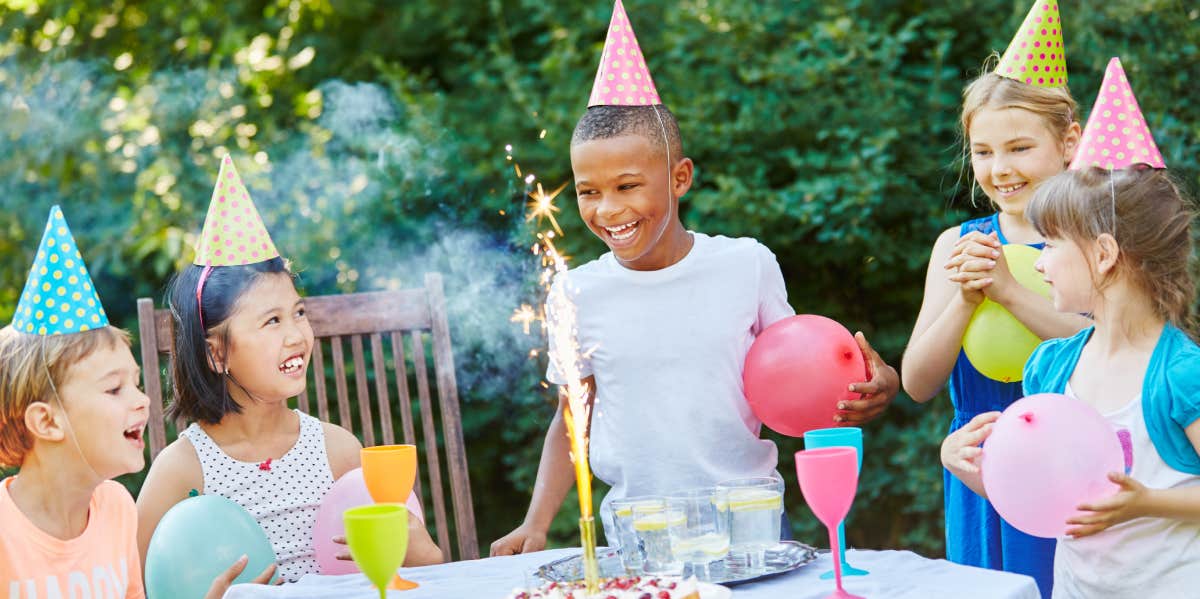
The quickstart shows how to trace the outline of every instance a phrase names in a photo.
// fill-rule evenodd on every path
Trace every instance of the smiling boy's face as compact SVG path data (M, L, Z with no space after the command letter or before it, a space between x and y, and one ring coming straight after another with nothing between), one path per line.
M666 267L679 259L674 254L681 237L687 235L678 216L678 198L690 188L692 177L692 163L688 158L677 159L669 173L666 153L662 145L657 145L640 135L630 134L615 137L595 139L571 145L571 158L580 215L589 229L606 244L623 266L635 270L654 270Z

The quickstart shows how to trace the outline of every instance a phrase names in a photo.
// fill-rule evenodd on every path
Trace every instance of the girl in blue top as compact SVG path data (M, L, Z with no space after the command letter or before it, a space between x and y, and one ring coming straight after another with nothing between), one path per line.
M1037 267L1051 285L1054 307L1063 312L1093 314L1094 325L1071 337L1043 342L1025 365L1025 394L1060 393L1089 403L1105 416L1118 431L1128 431L1127 474L1114 472L1108 476L1120 489L1110 497L1079 506L1084 514L1068 520L1067 536L1059 540L1054 565L1054 597L1194 597L1196 581L1200 581L1200 383L1200 349L1185 331L1191 329L1195 284L1188 267L1192 251L1190 224L1193 214L1168 176L1161 170L1108 171L1093 169L1063 173L1042 185L1026 213L1047 242ZM982 495L978 446L989 434L998 412L982 414L943 442L942 462L960 479Z
M963 334L976 308L986 298L999 303L1041 339L1069 336L1088 324L1084 317L1056 312L1048 300L1016 283L999 248L1004 244L1015 243L1041 247L1042 238L1024 215L1035 187L1066 168L1080 139L1080 126L1074 119L1076 104L1066 87L1037 87L987 72L966 87L961 121L976 182L998 211L990 216L970 221L943 231L933 246L927 272L923 302L902 365L902 383L907 393L918 402L930 401L947 383L956 414L948 430L955 431L980 413L1003 409L1022 395L1020 383L996 381L981 375L961 351ZM946 546L948 559L957 563L1034 575L1044 596L1050 593L1054 541L1030 537L1003 522L989 502L946 473L945 484Z

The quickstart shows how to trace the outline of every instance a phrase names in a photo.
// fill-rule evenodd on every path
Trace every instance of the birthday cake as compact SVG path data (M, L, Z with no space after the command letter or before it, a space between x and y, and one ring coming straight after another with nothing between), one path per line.
M550 582L535 590L516 590L508 595L508 599L700 599L698 585L694 578L685 579L652 577L619 577L600 580L600 592L590 596L586 593L584 581L566 583L558 582Z

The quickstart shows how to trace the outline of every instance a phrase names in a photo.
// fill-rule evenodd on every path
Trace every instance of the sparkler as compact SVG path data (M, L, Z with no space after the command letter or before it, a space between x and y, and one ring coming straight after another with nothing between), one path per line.
M585 582L589 595L598 592L598 565L595 552L595 525L592 510L591 477L588 455L588 430L590 415L588 400L590 389L582 380L579 358L580 352L577 336L577 316L574 304L569 296L570 284L566 261L554 245L550 238L546 237L543 242L545 248L544 255L550 258L555 276L547 297L547 327L550 358L555 368L567 382L565 389L567 404L564 415L571 448L570 456L574 465L581 514L580 525Z
M588 402L591 389L582 381L576 308L569 296L568 258L555 246L554 239L564 234L554 215L561 210L553 201L567 186L566 182L547 194L541 182L536 182L535 191L527 192L530 200L526 205L526 223L536 220L538 228L548 219L551 229L536 233L537 243L531 245L531 252L538 257L542 268L538 283L546 292L546 310L537 314L529 304L523 304L515 309L510 321L521 324L525 333L529 334L532 323L540 321L548 338L549 358L557 371L568 381L561 393L565 393L567 400L564 416L570 444L570 457L574 466L580 509L579 523L583 553L584 579L588 595L599 593L599 569L597 560L590 467L588 457L588 433L591 407ZM534 184L536 177L523 173L515 161L513 166L516 176L523 179L527 187ZM508 160L512 161L512 147L506 146ZM537 356L535 349L530 356Z

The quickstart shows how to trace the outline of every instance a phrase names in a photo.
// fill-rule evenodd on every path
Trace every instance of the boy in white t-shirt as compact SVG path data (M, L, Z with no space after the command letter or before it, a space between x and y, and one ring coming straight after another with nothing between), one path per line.
M743 396L742 369L747 351L758 333L778 320L792 315L779 265L770 250L751 238L714 237L686 230L679 217L678 201L692 185L693 162L684 156L678 126L671 112L659 103L643 63L633 60L634 73L607 72L614 43L611 32L590 107L577 124L570 147L581 219L612 251L571 271L569 293L577 309L579 347L586 351L580 369L594 402L590 430L590 463L595 475L613 487L603 501L714 484L728 478L774 475L778 452L773 442L759 438L761 423L751 412ZM566 395L561 393L558 409L547 433L531 503L523 524L491 545L491 555L522 553L544 549L548 528L575 479L563 415ZM842 403L830 426L863 422L881 414L900 388L896 371L882 361L859 332L858 339L874 378L850 386L864 398ZM601 88L604 81L637 80L649 82L646 105L615 105ZM618 2L611 31L633 36ZM552 366L546 378L559 386L568 383ZM620 48L637 59L636 40L631 47Z

